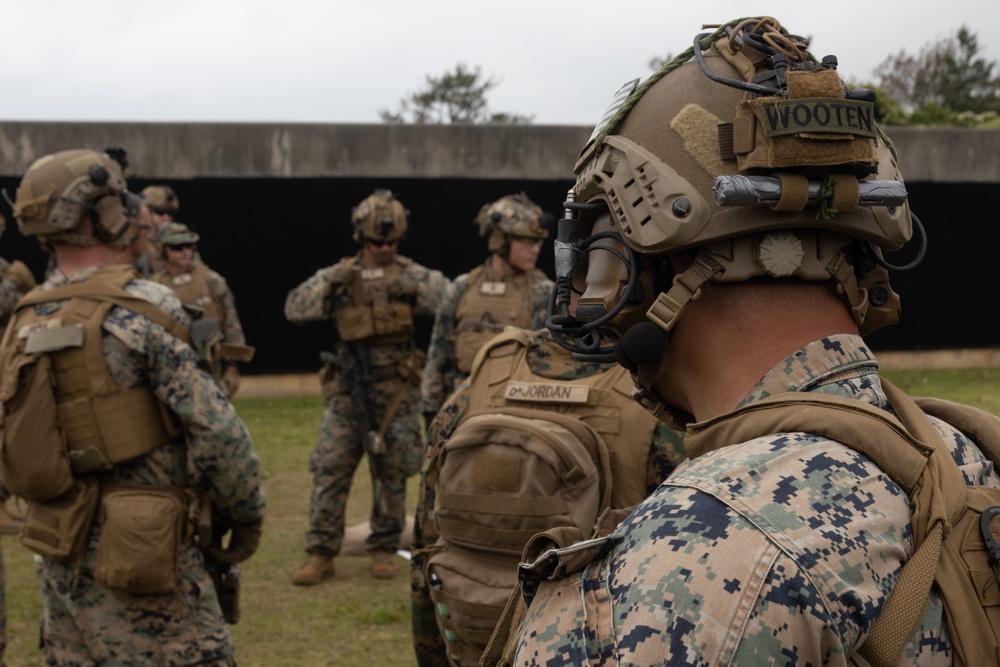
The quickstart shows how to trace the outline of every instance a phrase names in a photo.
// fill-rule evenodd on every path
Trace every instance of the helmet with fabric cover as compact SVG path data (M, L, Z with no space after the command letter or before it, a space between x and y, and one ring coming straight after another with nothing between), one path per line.
M478 213L474 221L479 230L480 236L488 238L488 249L492 252L506 253L511 237L517 237L535 239L548 239L548 232L541 224L543 210L523 193L507 195L494 202L484 205Z
M404 238L407 228L407 211L390 190L377 190L353 208L351 218L354 229L353 238L355 242L362 243L367 239L378 241L398 241Z
M181 223L171 222L164 226L161 232L159 241L165 253L165 248L185 244L193 244L199 242L200 236L186 225Z
M87 149L74 149L43 156L30 165L19 184L13 205L14 214L22 235L38 237L43 249L51 250L51 243L59 241L77 245L107 245L119 249L128 244L129 209L135 204L126 189L126 182L120 164L106 153ZM93 223L94 232L92 236L78 233L79 226L88 213Z
M141 191L143 199L152 211L161 215L168 214L174 218L179 212L179 199L171 187L166 185L149 185Z
M883 251L899 250L911 237L913 221L892 143L874 120L872 91L848 88L838 75L836 57L813 58L805 39L789 33L772 17L737 20L695 37L693 45L640 85L637 80L623 86L581 153L574 170L576 176L556 243L556 306L562 308L547 323L565 345L576 352L610 360L612 349L600 343L619 341L638 323L668 332L704 284L769 279L832 281L863 334L898 319L899 299L890 286ZM669 257L683 252L685 269L675 276ZM568 313L569 293L581 292L576 312Z

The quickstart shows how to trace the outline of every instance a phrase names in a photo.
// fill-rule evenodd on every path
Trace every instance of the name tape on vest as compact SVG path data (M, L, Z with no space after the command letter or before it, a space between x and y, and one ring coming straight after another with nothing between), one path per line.
M874 104L866 101L831 98L803 98L787 100L761 102L761 117L765 136L770 137L809 132L847 134L872 138L876 137L874 126Z
M362 280L379 280L385 277L385 270L381 267L376 268L365 268L361 270L361 276Z
M193 277L191 273L184 273L173 277L172 281L175 286L181 286L189 284L193 281Z
M485 282L481 284L480 291L481 295L494 296L504 296L507 290L507 284L503 282Z
M583 385L570 385L558 383L510 381L505 389L504 398L513 401L541 402L571 404L586 404L588 400L590 387Z

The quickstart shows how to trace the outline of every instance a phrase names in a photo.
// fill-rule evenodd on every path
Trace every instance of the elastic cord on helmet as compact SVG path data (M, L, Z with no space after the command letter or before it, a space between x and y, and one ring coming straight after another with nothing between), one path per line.
M911 270L921 264L926 255L928 245L928 241L926 231L916 214L911 210L910 217L913 222L915 229L919 231L920 239L920 243L916 257L911 261L904 265L894 265L886 262L882 256L874 251L873 245L869 242L867 244L871 250L870 255L877 264L886 270L905 271Z
M600 130L595 136L593 143L597 151L599 151L604 139L615 130L639 99L656 83L666 75L690 60L695 55L695 46L687 49L665 64L636 88L617 111ZM727 29L739 24L747 19L739 19L730 22L720 27L697 44L697 48L700 50L709 48L716 40L726 34Z

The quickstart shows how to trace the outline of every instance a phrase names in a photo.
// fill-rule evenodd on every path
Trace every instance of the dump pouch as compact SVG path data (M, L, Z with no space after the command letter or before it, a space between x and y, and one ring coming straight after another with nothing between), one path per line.
M99 483L94 476L85 476L75 480L68 491L54 501L43 503L35 502L29 503L19 535L20 542L30 550L48 559L65 562L82 553L98 506Z

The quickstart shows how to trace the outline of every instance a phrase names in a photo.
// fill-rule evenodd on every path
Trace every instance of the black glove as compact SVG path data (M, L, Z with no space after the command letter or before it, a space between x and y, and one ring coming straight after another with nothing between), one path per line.
M262 528L262 518L252 522L244 523L233 523L230 528L230 539L226 548L212 546L205 550L209 558L221 564L230 565L245 561L255 553L259 545Z

